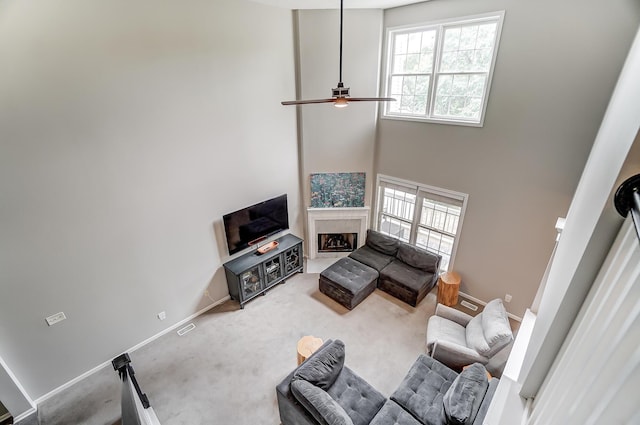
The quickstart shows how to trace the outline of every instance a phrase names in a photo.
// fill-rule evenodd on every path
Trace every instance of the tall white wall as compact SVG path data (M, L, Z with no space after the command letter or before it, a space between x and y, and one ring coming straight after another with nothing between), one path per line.
M336 108L329 104L306 105L300 107L300 132L303 196L303 205L310 206L310 182L309 177L310 173L353 172L365 172L367 189L366 206L371 204L370 193L375 180L373 171L377 112L377 102L357 102L343 108ZM331 98L331 91L339 81L339 10L302 10L297 12L299 49L298 56L299 90L301 99ZM351 88L351 97L376 97L379 89L378 73L382 32L382 10L344 10L343 71L344 86Z
M219 223L223 214L282 193L289 194L291 232L301 235L295 110L280 106L280 100L295 97L292 12L243 0L190 1L112 0L59 0L45 3L33 0L7 0L0 2L0 280L0 354L34 400L212 303L202 295L207 288L216 301L229 295L221 265L228 257ZM68 319L48 328L43 318L63 310ZM165 310L168 318L162 323L155 316Z
M461 291L486 301L509 293L514 297L507 309L520 317L533 300L554 245L556 218L565 216L618 75L640 20L640 8L636 0L618 0L611 2L569 0L561 2L550 1L459 0L455 1L431 1L385 11L385 28L502 10L506 12L484 127L480 128L410 122L384 119L379 122L379 136L376 169L381 173L470 194L454 268L462 275Z
M535 396L572 324L585 298L622 222L622 218L615 212L613 197L620 183L632 176L640 173L640 121L635 105L640 94L640 31L631 49L599 131L569 210L566 223L553 261L550 267L548 283L542 298L538 316L524 361L521 375L522 395L527 398Z

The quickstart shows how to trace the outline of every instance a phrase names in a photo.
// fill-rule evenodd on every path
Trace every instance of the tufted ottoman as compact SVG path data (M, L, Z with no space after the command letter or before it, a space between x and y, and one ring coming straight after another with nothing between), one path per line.
M366 265L347 257L339 260L321 273L319 279L319 288L322 293L328 296L347 308L351 310L361 302L376 289L379 274L376 270Z

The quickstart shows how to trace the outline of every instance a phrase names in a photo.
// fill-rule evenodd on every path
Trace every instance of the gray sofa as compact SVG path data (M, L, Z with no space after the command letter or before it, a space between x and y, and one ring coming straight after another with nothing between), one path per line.
M277 398L282 425L446 425L450 424L479 425L484 419L498 382L496 378L488 380L485 367L478 363L473 364L459 374L433 359L424 355L419 356L398 388L388 399L350 369L344 365L345 347L341 340L329 341L286 377L276 388Z
M440 256L381 233L373 230L368 230L365 244L350 254L349 257L374 269L379 272L378 288L415 307L437 283L439 266L441 260Z

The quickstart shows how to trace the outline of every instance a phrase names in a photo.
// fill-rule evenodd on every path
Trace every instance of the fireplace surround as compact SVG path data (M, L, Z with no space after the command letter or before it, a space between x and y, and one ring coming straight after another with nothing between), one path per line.
M369 226L369 219L370 211L369 207L354 207L350 208L308 208L307 213L308 227L307 225L308 259L321 258L337 258L345 256L362 245L366 238L366 232ZM333 244L338 245L342 244L339 249L325 250L319 244L319 235L324 235L324 241L328 240L326 235L338 235L342 235L346 242L352 245L348 251L344 246L344 242ZM352 236L344 236L344 235L356 234Z

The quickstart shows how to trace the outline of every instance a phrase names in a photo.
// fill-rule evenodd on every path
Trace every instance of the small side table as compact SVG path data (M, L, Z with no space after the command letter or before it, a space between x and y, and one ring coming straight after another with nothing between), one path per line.
M307 359L312 354L319 348L322 346L323 342L322 338L317 338L313 336L304 336L297 342L297 361L299 365Z
M438 288L438 294L437 296L438 302L447 306L452 306L457 304L460 283L461 279L459 274L456 272L445 272L439 277Z

